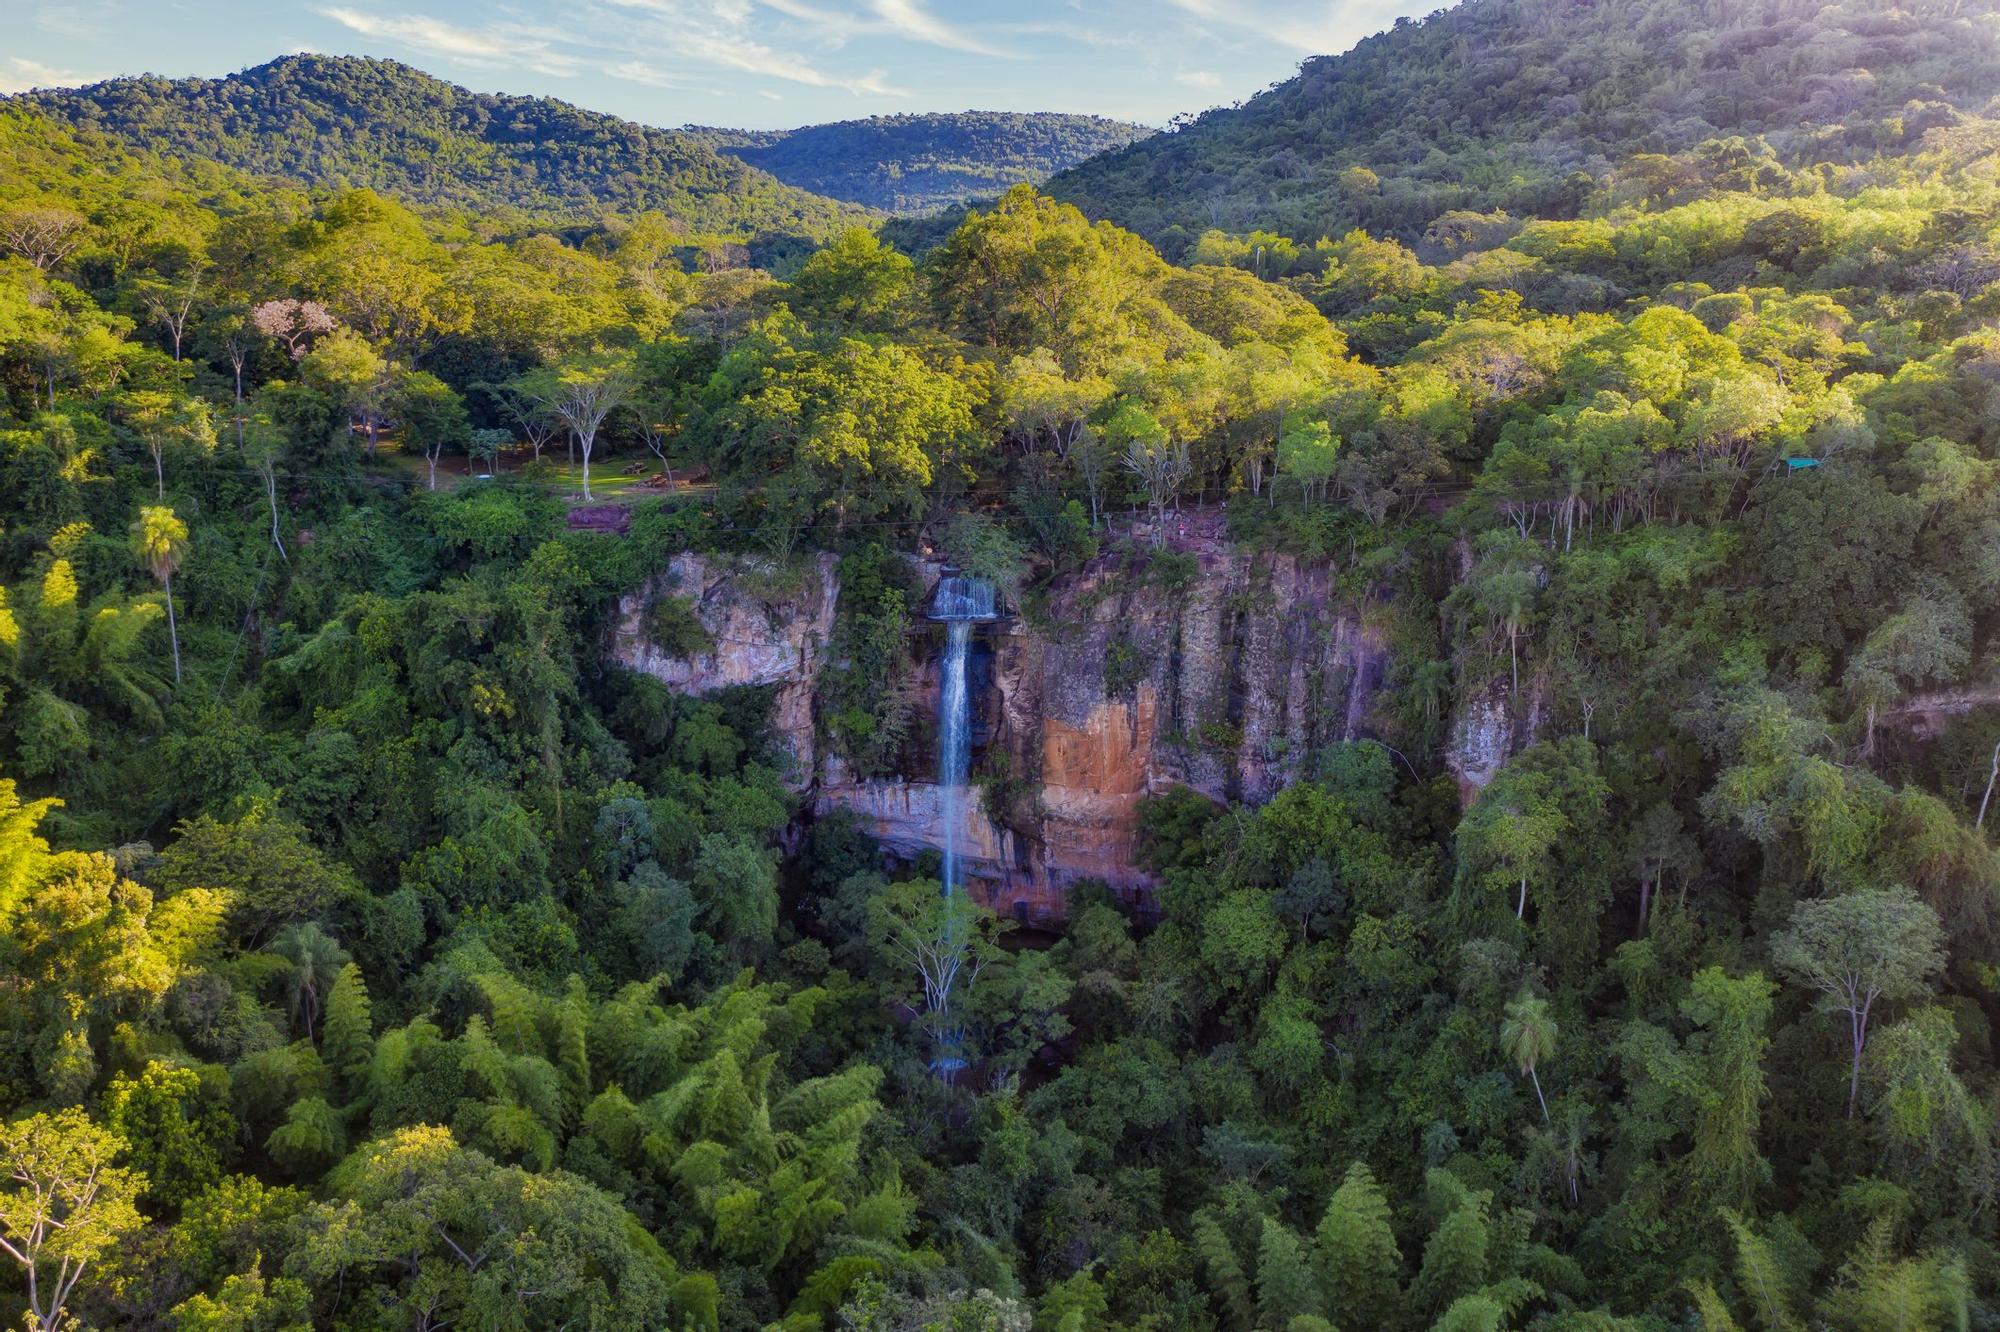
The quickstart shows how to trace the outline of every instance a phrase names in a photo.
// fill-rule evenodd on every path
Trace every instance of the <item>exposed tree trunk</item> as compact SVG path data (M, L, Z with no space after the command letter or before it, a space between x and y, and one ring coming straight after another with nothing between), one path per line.
M1546 1126L1552 1127L1552 1121L1545 1097L1539 1083L1538 1074L1535 1066L1531 1064L1528 1070L1537 1095Z
M1524 919L1525 905L1528 888L1528 879L1524 876L1520 882L1516 916L1517 920Z
M283 560L290 562L281 538L280 512L278 507L274 464L267 459L261 467L265 482L271 520L271 538L275 547Z
M1859 1009L1850 1011L1852 1039L1852 1051L1849 1098L1847 1108L1847 1116L1850 1120L1855 1116L1858 1100L1859 1075L1866 1038L1870 1011L1874 997L1872 993L1862 1004Z
M178 686L182 679L181 656L178 642L177 621L172 589L172 577L169 573L163 580L170 635L175 682Z
M1981 828L1987 813L1996 783L2000 778L2000 744L1995 745L1989 777L1975 823L1975 828Z

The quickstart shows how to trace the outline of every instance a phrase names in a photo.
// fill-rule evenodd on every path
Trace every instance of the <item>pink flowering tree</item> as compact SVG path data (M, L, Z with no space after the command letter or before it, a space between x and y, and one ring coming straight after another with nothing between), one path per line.
M260 303L252 310L252 323L260 333L284 344L294 361L303 359L310 350L313 339L335 330L338 321L317 301L284 298Z

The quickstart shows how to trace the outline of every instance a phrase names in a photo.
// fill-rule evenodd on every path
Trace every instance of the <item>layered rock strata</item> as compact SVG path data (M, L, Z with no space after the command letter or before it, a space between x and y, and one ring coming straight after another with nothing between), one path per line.
M1140 801L1177 784L1220 800L1260 802L1294 779L1319 748L1372 733L1373 707L1389 663L1384 637L1343 591L1333 565L1222 547L1201 551L1170 580L1112 557L1097 561L1052 587L1032 620L1016 615L978 628L973 684L975 797L962 801L958 840L969 885L996 909L1034 923L1059 918L1071 886L1094 878L1137 898L1151 886L1135 852ZM860 779L816 742L811 704L838 594L831 563L822 559L795 600L758 595L758 570L683 554L659 581L622 604L614 656L692 694L745 685L775 686L773 724L794 762L794 780L815 811L852 810L889 850L908 858L940 844L941 801L922 741L912 745L902 776ZM646 638L647 606L662 594L686 597L715 649L685 658L669 656ZM928 625L913 650L920 681L935 693L934 634ZM939 570L920 565L927 596Z

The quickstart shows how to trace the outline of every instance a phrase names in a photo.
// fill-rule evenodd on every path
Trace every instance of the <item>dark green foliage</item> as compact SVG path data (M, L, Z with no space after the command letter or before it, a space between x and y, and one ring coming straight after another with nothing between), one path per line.
M468 209L509 208L531 216L593 217L604 209L669 213L700 232L819 239L860 213L790 186L716 151L701 134L645 128L548 99L475 94L389 60L299 54L214 80L123 79L29 99L36 108L76 128L100 131L148 152L223 162L250 173L377 190L416 203Z
M50 102L175 151L155 158L10 104L0 136L0 1111L114 1147L138 1205L75 1288L74 1323L96 1327L1036 1328L1063 1332L1976 1327L1999 1301L1994 977L2000 973L1992 639L2000 620L2000 201L1991 178L1992 5L1471 1L1089 172L1179 257L1022 187L948 224L921 263L787 194L703 146L535 103L464 96L390 66L305 58L209 85L132 81ZM959 892L939 890L932 581L945 569L993 581L1005 615L972 634L973 756ZM714 231L831 237L780 281ZM433 194L423 214L368 190L299 188L198 159L210 157ZM602 385L621 403L592 426L599 493L582 505L568 436ZM16 1226L30 1144L0 1167L0 1229ZM479 431L499 450L492 478L459 474ZM196 284L184 329L159 304Z
M830 736L863 774L879 773L893 763L913 723L913 702L901 689L907 638L913 621L915 587L907 565L881 545L871 544L843 558L840 568L841 597L836 619L834 647L839 664L826 680L822 716Z
M714 641L686 598L666 594L657 597L647 611L646 632L651 642L669 656L687 658L714 649Z
M1148 128L1099 117L1045 113L968 112L952 114L890 115L775 132L691 130L721 150L805 191L895 213L922 213L953 204L994 197L1017 183L1035 184L1086 159L1148 136Z
M1237 106L1209 111L1165 134L1104 155L1053 179L1050 191L1142 232L1177 259L1209 228L1245 233L1260 227L1309 241L1357 226L1415 241L1435 224L1502 211L1518 218L1577 218L1610 185L1628 198L1678 200L1701 190L1767 188L1821 160L1851 161L1978 113L1994 81L1997 59L1984 3L1909 5L1888 18L1874 5L1803 6L1782 0L1720 5L1631 0L1577 6L1566 0L1474 0L1361 42L1350 54L1307 59L1298 76ZM1775 223L1765 230L1767 251L1788 258L1811 245ZM1839 124L1828 133L1786 138L1802 121ZM1621 167L1616 184L1606 179L1605 164Z

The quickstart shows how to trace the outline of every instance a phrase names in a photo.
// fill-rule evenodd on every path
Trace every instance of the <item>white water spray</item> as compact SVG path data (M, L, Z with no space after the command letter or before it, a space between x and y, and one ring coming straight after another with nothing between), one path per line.
M931 618L947 625L946 649L941 665L939 713L939 806L942 891L948 899L960 889L959 842L969 779L970 755L970 721L968 659L973 624L996 619L994 590L990 584L973 578L951 577L941 579L933 600ZM965 956L949 925L946 937L938 941L941 961L933 1010L946 1023L952 989ZM959 1032L946 1025L941 1027L933 1067L948 1080L965 1067Z
M939 768L942 872L943 888L947 896L959 889L958 844L969 777L970 731L967 667L972 625L996 619L994 590L990 584L974 579L951 577L940 580L930 617L947 625L947 643L941 669L939 716Z

